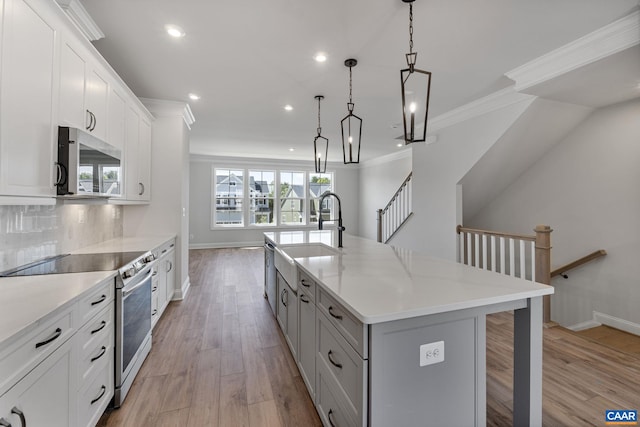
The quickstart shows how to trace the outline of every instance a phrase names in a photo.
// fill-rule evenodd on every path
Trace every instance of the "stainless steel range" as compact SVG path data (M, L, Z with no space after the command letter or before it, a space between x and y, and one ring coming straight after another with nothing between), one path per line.
M115 282L115 328L115 382L114 407L120 407L135 377L151 348L151 310L152 270L156 257L150 252L115 252L113 253L69 254L48 258L0 273L0 277L8 277L118 270Z

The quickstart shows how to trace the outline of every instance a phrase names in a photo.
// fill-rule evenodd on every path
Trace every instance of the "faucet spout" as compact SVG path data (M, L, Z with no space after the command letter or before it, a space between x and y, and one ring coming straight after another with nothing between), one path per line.
M343 247L343 239L342 232L346 229L342 224L342 220L341 201L338 195L329 191L325 191L321 196L319 202L319 208L318 229L323 231L323 221L337 221L334 219L324 220L322 216L322 205L324 201L327 197L333 196L337 200L338 206L338 228L338 247L341 248Z

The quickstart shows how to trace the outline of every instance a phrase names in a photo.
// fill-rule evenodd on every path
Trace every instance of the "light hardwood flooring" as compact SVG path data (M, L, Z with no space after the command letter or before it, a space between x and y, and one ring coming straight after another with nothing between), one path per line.
M590 339L604 345L620 351L640 357L640 336L639 336L604 325L576 332L579 335Z
M263 249L190 250L190 269L191 288L184 301L171 303L154 330L152 351L145 362L121 408L106 412L98 426L293 426L297 427L320 426L320 421L278 326L263 295ZM543 420L545 426L603 426L605 409L640 409L640 357L619 352L559 327L544 329ZM502 313L487 318L487 426L511 426L512 391L512 314Z

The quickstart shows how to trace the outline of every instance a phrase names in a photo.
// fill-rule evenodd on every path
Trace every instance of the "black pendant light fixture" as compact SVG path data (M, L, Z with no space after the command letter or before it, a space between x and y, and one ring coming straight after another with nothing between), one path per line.
M401 82L403 114L404 136L405 144L409 144L415 142L422 142L426 140L427 120L428 114L431 78L431 72L422 70L415 68L417 52L413 52L413 15L412 4L415 0L401 0L405 3L409 3L409 52L406 57L408 68L401 70Z
M357 65L357 60L353 59L347 59L344 63L349 69L349 102L347 103L348 113L341 121L342 135L342 143L344 164L359 163L360 147L361 140L362 122L361 118L353 114L354 104L352 101L352 68Z
M314 153L315 173L325 173L326 171L327 160L328 150L328 139L321 135L320 110L320 103L324 96L320 95L314 96L318 101L318 120L317 135L314 139Z

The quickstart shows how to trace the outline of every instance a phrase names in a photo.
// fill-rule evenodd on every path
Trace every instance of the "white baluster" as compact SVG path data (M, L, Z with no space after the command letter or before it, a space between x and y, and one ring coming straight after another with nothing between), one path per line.
M509 240L509 249L510 249L509 253L510 271L509 275L515 277L515 241L512 237Z
M474 237L475 255L475 267L479 268L480 258L480 252L479 248L480 244L480 237L477 233Z
M482 237L482 268L485 269L489 269L488 260L488 255L489 251L488 244L488 240L487 236L483 234Z
M504 237L500 237L500 272L501 274L505 274L506 268L505 266L506 262L505 239Z
M519 277L525 279L526 277L526 261L525 246L525 242L524 240L520 240L520 273Z
M496 270L496 236L491 235L491 261L492 267L491 265L491 270L495 272Z
M536 280L536 268L535 245L535 241L531 241L533 242L530 242L531 254L531 280L534 281Z

